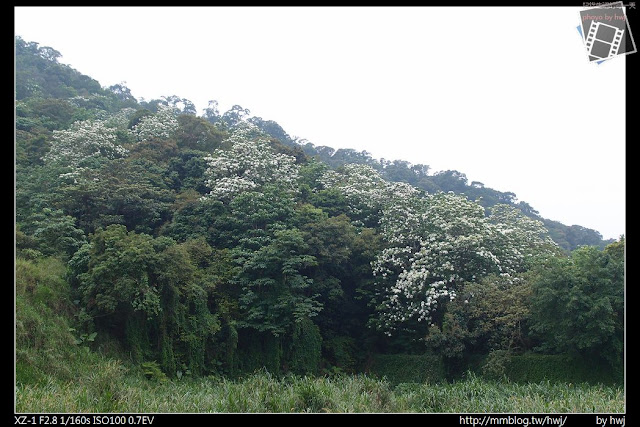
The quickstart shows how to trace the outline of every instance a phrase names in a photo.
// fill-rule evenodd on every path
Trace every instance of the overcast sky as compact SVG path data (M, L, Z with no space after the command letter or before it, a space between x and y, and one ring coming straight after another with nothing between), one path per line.
M600 231L604 238L616 238L625 232L625 58L616 58L599 65L589 62L578 31L580 7L383 8L129 7L15 7L15 33L23 38L60 51L62 62L99 81L104 87L123 82L137 98L149 100L171 95L192 100L200 114L210 100L218 100L221 113L238 103L253 115L278 122L290 135L304 138L315 145L368 151L375 158L398 159L431 165L432 172L455 169L493 189L512 192L539 211L542 216L570 225L577 224Z

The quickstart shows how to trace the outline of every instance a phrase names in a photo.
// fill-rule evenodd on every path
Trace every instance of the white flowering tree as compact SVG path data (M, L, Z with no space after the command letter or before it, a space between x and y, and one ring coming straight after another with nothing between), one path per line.
M172 137L178 128L179 124L177 118L179 111L178 109L167 105L159 104L157 113L152 115L148 115L141 118L139 122L131 129L139 142L161 139L168 139Z
M227 150L218 149L210 156L205 157L208 167L205 172L206 184L212 190L204 197L211 197L226 201L230 201L239 194L248 191L259 191L265 185L269 184L276 185L282 192L293 193L297 190L297 184L299 169L294 157L275 152L269 144L267 137L258 130L254 125L244 122L236 126L231 136L222 144L231 148Z
M112 114L111 114L104 118L104 122L106 126L117 129L122 131L127 130L127 127L131 118L135 113L137 109L126 107L128 108L123 108Z
M458 284L498 269L500 264L490 248L492 230L485 218L483 208L459 195L440 193L428 197L422 201L395 207L391 206L386 210L381 222L383 236L389 246L383 250L373 264L373 272L382 290L382 301L378 307L379 317L377 326L389 335L401 325L412 321L429 322L434 312L443 301L455 298Z
M417 322L430 323L444 302L455 299L458 287L466 282L476 282L490 274L498 274L508 279L527 268L527 260L537 254L552 252L553 246L544 235L545 230L540 223L523 216L514 208L502 206L496 208L494 215L486 216L483 207L463 196L450 193L440 193L421 199L408 200L404 203L386 208L381 223L381 232L388 245L379 255L373 264L374 275L381 290L376 325L389 336L399 329L414 330Z
M346 198L349 203L349 212L352 218L359 218L366 222L378 222L383 210L395 206L401 206L419 195L419 190L405 183L391 182L384 180L377 171L370 166L359 164L347 164L338 172L331 170L327 170L320 179L321 184L326 188L333 188L339 190Z
M123 146L118 143L117 128L110 125L107 121L99 120L86 120L74 122L67 130L53 131L53 139L50 151L43 157L46 163L56 163L76 169L85 161L89 159L103 157L109 159L124 157L128 152Z
M546 228L542 222L525 215L518 209L513 206L504 204L499 204L492 207L488 219L497 231L496 254L502 260L503 268L512 271L520 272L530 268L537 262L544 260L561 253L559 246L551 239Z

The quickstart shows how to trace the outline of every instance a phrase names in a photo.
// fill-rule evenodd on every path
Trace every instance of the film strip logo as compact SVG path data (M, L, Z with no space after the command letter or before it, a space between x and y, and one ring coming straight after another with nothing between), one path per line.
M621 42L623 39L624 30L601 22L592 21L586 39L586 47L590 56L600 59L608 59L616 56L620 47Z

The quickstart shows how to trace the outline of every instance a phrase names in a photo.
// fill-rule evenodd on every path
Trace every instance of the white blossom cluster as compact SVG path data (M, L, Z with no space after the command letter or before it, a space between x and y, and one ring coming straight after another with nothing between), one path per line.
M159 103L157 113L152 115L142 117L139 123L134 126L132 131L138 141L142 142L157 139L168 139L172 137L180 125L177 120L177 116L179 112L175 107L167 106Z
M491 207L491 214L488 219L495 227L497 231L498 248L501 252L500 257L504 260L504 264L514 270L521 270L527 268L527 263L537 256L550 256L558 250L557 244L552 240L542 222L523 215L520 211L512 206L502 204Z
M204 157L209 166L205 172L207 186L212 190L206 197L213 197L225 201L229 201L239 194L246 191L259 190L264 184L276 184L283 192L296 192L299 170L294 157L275 152L264 135L252 124L244 122L240 125L235 127L233 132L223 145L232 145L228 150L218 149L210 156Z
M379 326L388 336L410 319L428 323L441 302L455 299L457 286L464 282L474 282L491 273L496 273L508 278L525 268L526 257L547 249L550 241L542 235L545 231L541 224L524 216L511 206L496 208L496 216L486 216L482 207L463 196L450 193L439 193L385 208L381 224L381 233L389 246L383 250L372 264L374 277L382 289Z
M128 107L119 110L115 113L105 117L104 121L107 126L119 129L127 129L131 116L137 111L133 108Z
M75 170L84 160L94 157L105 157L111 159L117 158L125 156L128 152L124 147L117 143L116 128L108 126L107 121L97 120L86 120L74 122L67 130L54 131L52 144L50 150L44 157L45 162L59 162Z
M320 179L321 184L326 188L336 188L349 200L349 208L352 214L361 215L363 207L375 212L379 212L390 206L397 206L417 196L420 192L414 187L405 183L390 182L383 179L377 171L370 166L359 164L346 164L340 173L330 170L326 171Z

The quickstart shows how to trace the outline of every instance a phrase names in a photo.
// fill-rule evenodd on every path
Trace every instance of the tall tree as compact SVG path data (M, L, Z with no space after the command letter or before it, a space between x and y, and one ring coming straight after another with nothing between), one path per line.
M374 265L374 272L383 290L378 308L379 314L373 323L389 335L399 329L412 331L425 330L424 324L441 321L443 313L442 306L455 298L460 286L466 282L475 282L490 274L498 274L508 277L525 270L529 256L553 254L553 247L544 236L544 229L539 223L522 216L507 208L497 209L495 215L487 218L482 207L462 196L451 193L439 193L425 198L406 199L404 203L390 206L385 211L381 226L383 236L388 246L380 254Z
M537 269L533 283L534 291L532 306L532 330L542 342L541 347L545 351L569 353L589 358L605 360L614 366L620 366L622 362L624 339L624 249L624 238L620 241L609 246L604 251L587 246L574 250L569 257L557 257L551 258Z
M232 147L228 150L219 149L205 159L209 165L205 173L207 184L211 190L208 196L226 201L245 191L254 190L259 190L266 184L276 184L284 192L291 193L297 191L298 167L295 163L295 158L287 155L278 153L271 148L269 140L252 124L243 124L237 128L223 144L228 144Z

